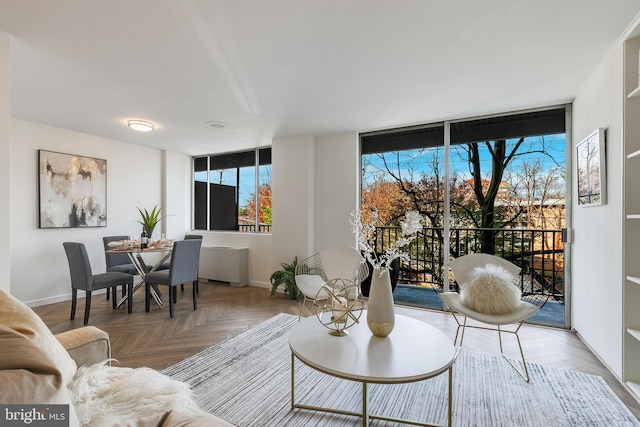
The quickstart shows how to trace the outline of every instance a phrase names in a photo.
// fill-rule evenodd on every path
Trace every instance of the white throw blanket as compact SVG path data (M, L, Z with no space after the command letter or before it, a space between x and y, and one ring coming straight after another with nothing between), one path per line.
M109 366L105 363L79 367L68 388L81 425L86 426L102 426L129 425L137 419L148 417L157 417L167 411L172 410L188 415L197 415L202 413L193 399L190 387L185 383L174 380L159 372L149 368L130 368Z

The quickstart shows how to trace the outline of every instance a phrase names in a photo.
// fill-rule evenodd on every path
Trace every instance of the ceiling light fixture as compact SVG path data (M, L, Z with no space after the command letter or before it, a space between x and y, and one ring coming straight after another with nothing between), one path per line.
M209 121L205 122L205 125L215 128L223 128L227 127L227 123L219 121Z
M140 120L128 120L127 123L128 127L137 131L145 132L152 131L154 130L155 126L153 123Z

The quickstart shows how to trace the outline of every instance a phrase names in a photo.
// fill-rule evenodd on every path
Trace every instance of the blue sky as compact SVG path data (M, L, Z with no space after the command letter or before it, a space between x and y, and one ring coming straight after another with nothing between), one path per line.
M560 165L566 168L566 134L557 134L526 138L519 151L528 153L520 156L510 164L510 168L521 168L524 161L530 162L539 158L546 169ZM432 169L431 165L436 155L440 160L439 168L442 174L444 170L443 156L444 146L427 150L407 150L400 155L401 171L402 178L408 178L412 172L417 179L422 173L431 173ZM450 149L451 165L451 174L458 173L465 178L470 178L469 165L466 159L466 153L461 149L467 145L452 145ZM364 176L365 185L373 180L372 172L385 166L379 155L374 154L368 156L370 163ZM489 153L486 148L481 148L481 165L483 176L491 171L491 161ZM385 154L388 163L397 164L396 156L392 154ZM533 152L540 149L543 145L547 147L546 151L549 155ZM508 149L516 143L518 139L507 140Z
M247 202L255 193L255 166L240 168L239 206L243 207L247 206ZM210 182L215 183L232 186L237 186L237 178L236 169L225 169L220 175L219 171L212 171L210 178ZM271 173L270 174L271 165L262 165L260 168L260 182L270 181ZM196 172L195 179L199 181L206 181L206 172Z

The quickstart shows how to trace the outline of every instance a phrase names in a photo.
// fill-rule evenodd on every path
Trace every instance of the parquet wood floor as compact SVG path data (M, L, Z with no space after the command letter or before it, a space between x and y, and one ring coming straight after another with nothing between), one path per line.
M178 299L173 320L169 317L168 305L161 309L152 301L150 313L145 313L143 292L139 291L134 295L134 312L128 315L125 306L114 311L109 303L102 294L94 294L89 324L102 329L110 335L113 356L121 366L137 367L146 366L157 369L163 369L185 358L244 331L279 313L299 314L299 306L285 294L269 297L269 290L255 287L237 288L214 282L201 282L197 310L192 309L191 286L185 286L184 292L178 291ZM519 331L527 361L555 368L568 369L602 376L633 413L640 418L640 403L633 398L624 387L586 346L577 334L566 330L526 325ZM55 334L82 326L84 298L78 300L78 310L75 321L69 321L70 302L62 302L33 308ZM420 319L442 330L454 339L456 324L450 313L397 306L397 313ZM499 354L497 334L487 331L471 330L465 335L464 347L475 351ZM514 336L506 336L504 352L517 358L518 352ZM303 315L308 316L314 314L308 303ZM166 287L161 287L166 295Z

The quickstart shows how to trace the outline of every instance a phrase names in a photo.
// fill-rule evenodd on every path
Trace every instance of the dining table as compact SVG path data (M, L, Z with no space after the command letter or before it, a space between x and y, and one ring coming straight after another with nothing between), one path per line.
M142 248L138 245L133 244L129 245L123 242L113 242L112 249L107 250L107 253L126 253L129 257L133 265L138 273L139 277L134 283L133 291L131 296L142 286L145 284L145 278L148 273L158 270L167 259L169 259L172 253L173 247L172 243L161 245L152 245L146 248ZM162 294L156 286L151 286L150 293L153 298L159 307L163 307ZM151 253L162 254L162 256L149 268L143 257L143 254L153 254ZM124 304L131 295L126 294L117 303L118 308Z

